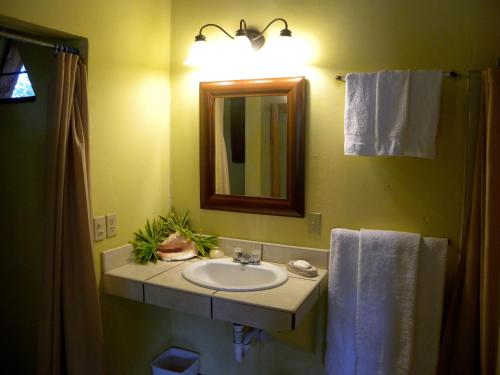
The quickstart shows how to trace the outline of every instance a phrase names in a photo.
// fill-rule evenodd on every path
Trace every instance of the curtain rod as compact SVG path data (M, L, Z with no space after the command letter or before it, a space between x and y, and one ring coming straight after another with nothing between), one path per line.
M79 50L76 48L62 45L58 44L55 44L40 40L25 36L20 35L15 33L2 30L0 30L0 36L6 37L6 38L10 39L24 43L27 43L41 46L54 49L56 51L60 51L79 55Z
M449 78L453 80L455 80L466 77L469 75L467 74L462 74L455 71L443 71L443 76ZM345 76L341 75L338 75L334 77L336 80L345 82Z

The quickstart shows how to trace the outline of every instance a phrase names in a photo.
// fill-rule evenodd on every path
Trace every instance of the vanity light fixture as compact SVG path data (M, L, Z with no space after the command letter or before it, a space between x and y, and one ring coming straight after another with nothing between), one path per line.
M282 18L275 18L267 24L262 31L247 26L245 19L240 20L239 28L236 32L234 37L219 25L211 23L203 25L200 29L198 35L195 36L195 41L191 47L189 55L185 62L186 65L196 66L209 62L211 53L207 44L207 39L203 32L206 27L214 27L220 30L227 36L233 40L231 54L237 58L242 59L251 54L252 50L259 50L265 44L265 39L264 34L273 23L280 21L284 23L285 28L280 31L279 35L284 45L288 45L292 35L291 31L286 20Z

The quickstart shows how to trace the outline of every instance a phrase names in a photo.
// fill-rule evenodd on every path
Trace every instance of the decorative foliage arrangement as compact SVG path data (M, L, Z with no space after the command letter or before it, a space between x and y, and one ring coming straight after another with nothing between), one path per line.
M189 211L183 214L177 213L175 209L171 208L166 217L160 216L151 221L147 220L144 228L137 230L134 234L134 239L130 242L133 246L133 253L137 263L145 264L150 261L156 263L159 258L156 251L159 245L171 234L177 232L185 238L192 241L201 256L207 256L210 250L214 248L218 243L217 237L213 236L206 236L195 232L191 225L189 218Z

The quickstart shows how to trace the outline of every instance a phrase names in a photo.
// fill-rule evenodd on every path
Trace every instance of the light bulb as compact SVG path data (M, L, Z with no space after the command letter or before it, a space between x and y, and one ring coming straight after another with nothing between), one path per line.
M277 49L277 53L282 57L282 60L286 60L291 63L294 63L299 55L297 49L295 41L291 36L279 36L276 40L276 44L275 48Z
M251 43L249 39L246 35L238 35L240 36L235 36L235 37L232 43L232 52L235 59L236 60L243 60L249 58L249 57L253 51Z
M187 59L185 60L184 64L191 66L198 66L203 65L208 63L210 59L208 48L206 40L196 40L192 45Z

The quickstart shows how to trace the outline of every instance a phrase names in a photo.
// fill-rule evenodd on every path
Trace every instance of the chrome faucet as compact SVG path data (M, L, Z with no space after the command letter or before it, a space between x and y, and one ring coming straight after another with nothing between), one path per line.
M261 263L260 256L260 250L254 250L250 253L245 253L242 249L237 247L233 249L233 262L244 264L258 265Z

